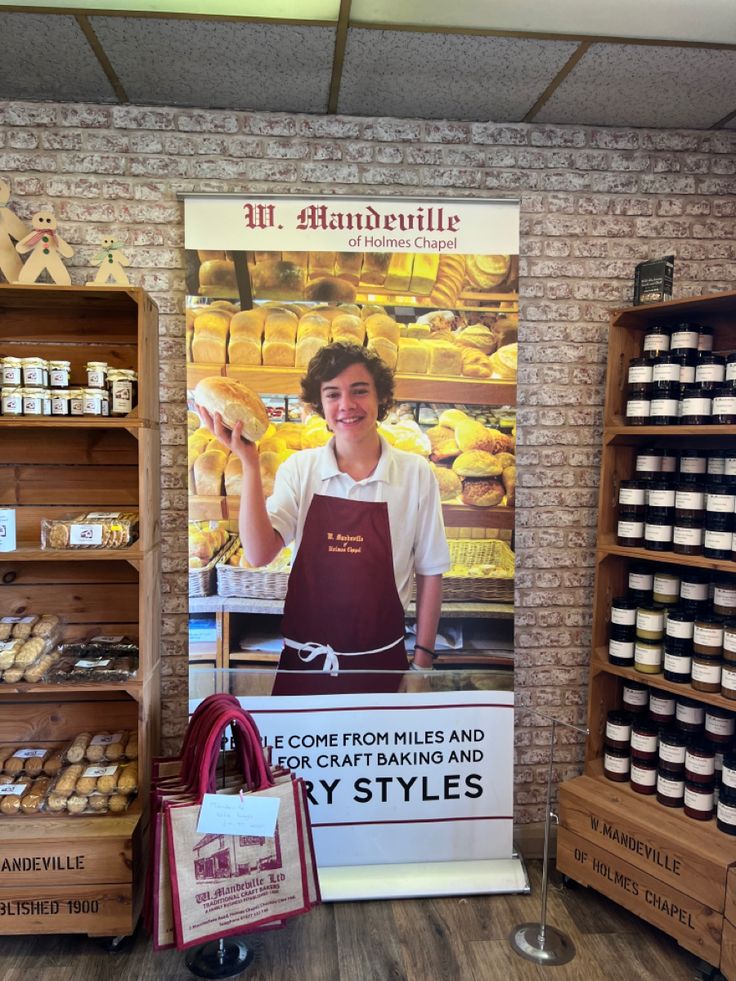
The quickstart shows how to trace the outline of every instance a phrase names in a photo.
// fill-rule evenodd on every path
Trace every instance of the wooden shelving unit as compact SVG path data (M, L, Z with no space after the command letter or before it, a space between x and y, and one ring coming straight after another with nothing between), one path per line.
M714 327L714 350L723 352L736 349L736 292L615 311L611 318L602 457L593 623L593 651L590 670L585 774L560 786L557 867L573 879L597 889L672 935L678 943L720 969L730 981L736 977L734 942L736 938L736 841L716 828L715 818L707 822L691 820L681 810L660 806L655 797L636 794L627 783L613 783L603 776L602 762L607 711L620 707L622 680L636 680L657 689L734 711L736 704L717 694L704 694L687 685L666 682L662 675L648 675L608 663L608 644L611 598L626 594L628 566L635 561L645 561L655 566L678 566L736 573L736 563L621 546L615 543L619 481L633 477L637 449L650 445L709 448L736 446L736 426L626 426L624 416L628 360L641 355L643 332L649 324L674 324L685 321L706 323Z
M159 729L160 627L159 462L157 309L140 288L19 286L0 284L0 355L69 359L73 381L82 383L88 359L137 370L139 379L138 409L128 418L0 417L0 506L16 509L18 548L12 553L0 553L0 617L49 612L61 616L64 641L83 639L93 633L137 638L141 657L137 674L123 683L40 684L0 684L0 740L2 744L63 746L81 731L137 730L139 742L139 797L123 815L65 816L45 814L1 818L9 864L0 879L0 904L14 915L0 918L0 933L81 933L116 936L132 934L141 911L148 822L147 796L151 757L158 749ZM43 550L39 542L43 517L73 516L87 510L137 510L140 522L140 537L129 549Z

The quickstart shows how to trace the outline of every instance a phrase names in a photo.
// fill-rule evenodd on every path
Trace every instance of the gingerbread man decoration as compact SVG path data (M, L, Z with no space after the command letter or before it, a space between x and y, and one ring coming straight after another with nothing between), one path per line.
M28 231L26 226L7 205L10 195L10 185L4 180L0 178L0 271L8 282L15 282L22 266L22 262L15 248L14 241L19 241L27 235Z
M21 284L34 284L43 272L47 271L52 281L58 285L71 285L71 276L62 262L62 258L71 258L74 254L72 247L57 234L57 221L52 211L41 211L34 214L31 219L33 231L16 244L16 251L22 255L30 252L15 281Z
M92 264L100 266L93 280L88 281L86 285L106 285L110 280L117 285L131 285L122 266L129 266L130 262L121 250L123 246L111 236L101 239L101 250L92 258Z

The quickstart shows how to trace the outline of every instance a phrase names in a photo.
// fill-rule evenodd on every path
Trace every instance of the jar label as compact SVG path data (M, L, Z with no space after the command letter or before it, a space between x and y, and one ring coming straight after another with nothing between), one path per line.
M726 586L715 586L713 599L714 605L729 607L736 606L736 587Z
M694 383L695 379L695 365L682 365L680 369L680 377L679 379L681 384L687 384Z
M680 594L681 598L693 601L705 601L708 597L708 584L704 583L690 582L682 580Z
M629 772L630 768L630 759L627 757L615 757L606 753L604 756L604 769L610 772L623 774Z
M656 752L658 743L658 739L656 735L651 735L638 733L632 729L631 738L631 748L643 752Z
M637 628L652 631L661 631L664 626L664 615L663 611L657 610L648 611L650 610L639 609L637 611L636 624Z
M656 768L652 767L646 768L642 767L636 763L632 761L631 772L631 782L644 786L655 786L657 774Z
M665 743L660 743L659 750L659 757L662 761L677 764L683 764L685 760L686 747L673 745Z
M734 718L730 717L726 717L714 716L706 713L705 724L705 731L721 736L726 736L733 735L735 730Z
M70 410L72 415L84 415L84 402L83 398L79 397L75 397L70 400Z
M676 708L676 717L680 722L691 725L701 725L704 720L704 710L702 706L691 706L678 702Z
M699 510L704 507L705 494L703 491L678 489L675 494L675 505L678 509Z
M654 576L653 589L655 594L677 597L679 585L679 580L675 577L658 574Z
M734 769L724 766L722 770L722 782L724 786L736 788L736 769Z
M660 472L661 468L662 458L659 456L643 454L636 457L636 471L656 472ZM736 457L734 460L736 466Z
M57 396L51 398L51 410L53 415L64 415L68 414L69 408L69 402L67 398Z
M730 550L732 541L732 532L717 531L705 529L704 546L711 549L718 550Z
M652 380L653 370L651 365L630 365L628 371L628 382L631 384L649 384Z
M672 798L679 798L683 796L684 792L684 781L667 778L659 774L657 781L657 790L664 796Z
M721 680L721 664L717 663L714 665L694 659L692 663L691 674L692 680L706 684L720 684Z
M662 661L663 650L661 646L657 645L650 647L645 647L636 643L635 650L635 662L649 666L656 666L661 665Z
M697 349L699 334L695 331L674 331L671 336L671 346L674 350L683 348L690 349Z
M24 396L23 401L23 408L24 414L31 415L43 415L43 399L36 396Z
M693 638L694 630L694 620L676 620L668 618L666 621L666 634L670 637L689 640Z
M664 456L662 459L662 464L661 471L668 473L675 473L677 464L677 458L674 456Z
M15 394L11 395L2 395L2 413L8 415L18 415L22 414L23 408L23 398Z
M685 806L691 809L707 812L712 811L714 802L714 796L713 792L707 792L697 791L686 787L684 797Z
M722 647L723 639L723 626L704 626L695 622L693 638L695 643L704 646L718 648Z
M650 402L643 400L631 400L626 402L626 408L625 413L627 417L648 417L650 414Z
M718 820L725 824L736 825L736 806L726 804L726 803L719 799L717 806L717 816Z
M736 652L736 630L730 629L724 629L723 648L724 650L732 653ZM736 669L734 669L734 677L736 680ZM724 666L724 673L727 670Z
M657 350L667 352L670 347L670 339L668 334L646 334L643 343L643 351L648 351Z
M629 742L631 734L631 725L623 725L610 722L607 722L606 729L606 737L613 740Z
M648 491L648 505L651 507L662 507L669 508L674 507L675 501L675 493L674 489L653 489Z
M88 383L89 387L102 388L105 384L105 373L104 369L93 368L93 369L88 368L87 373Z
M112 411L117 414L126 414L132 411L133 405L133 388L132 383L128 380L122 380L120 381L115 381L112 386Z
M652 378L653 381L671 381L678 382L680 373L680 364L676 362L672 364L657 364L653 365Z
M678 545L691 546L698 546L702 544L703 538L703 528L694 528L675 525L673 529L673 543Z
M680 461L680 472L690 474L704 474L706 471L706 459L697 457L682 457Z
M612 639L609 642L609 655L620 659L633 660L634 656L634 642L621 641Z
M713 347L713 334L699 333L698 342L698 352L711 352Z
M655 417L669 416L676 417L678 412L678 401L675 399L660 398L658 399L653 399L650 404L650 416Z
M645 504L645 497L646 493L643 487L638 488L621 487L619 490L619 504L640 506Z
M728 476L736 476L736 457L724 457L724 474Z
M736 495L730 494L721 494L708 492L706 499L706 509L711 512L733 514L736 503Z
M633 626L636 622L636 609L628 609L617 607L611 607L611 623L618 625Z
M682 416L707 416L711 415L711 410L712 404L711 399L704 397L689 397L683 398L682 405Z
M51 387L61 388L67 387L69 382L69 369L51 369L49 377Z
M727 363L726 367L726 371L725 380L730 381L736 380L736 361Z
M696 382L714 382L723 381L725 377L725 365L719 364L700 364L696 366Z
M21 384L21 370L19 366L4 366L2 370L2 384L12 386Z
M736 396L717 396L713 398L712 409L713 415L731 415L736 413Z
M29 366L25 366L23 370L24 380L26 385L43 385L45 382L45 373L43 367Z
M664 671L682 676L689 676L691 669L691 658L665 653L664 660Z
M645 540L659 542L669 542L672 540L673 528L672 524L654 525L646 523L644 533Z
M623 693L623 703L638 708L646 706L648 702L648 691L633 689L624 686Z
M688 750L685 757L685 764L686 768L689 772L704 776L713 775L715 771L715 763L714 756L700 757L694 755Z
M651 591L653 587L653 574L641 573L632 573L629 573L628 583L630 589L646 591Z
M725 461L723 457L709 457L707 463L707 473L714 475L723 475L725 470Z
M675 700L673 696L661 696L650 692L649 703L650 712L655 715L660 716L670 716L674 714L674 706Z
M643 522L623 521L618 521L618 536L622 538L630 538L639 539L643 537L644 526Z

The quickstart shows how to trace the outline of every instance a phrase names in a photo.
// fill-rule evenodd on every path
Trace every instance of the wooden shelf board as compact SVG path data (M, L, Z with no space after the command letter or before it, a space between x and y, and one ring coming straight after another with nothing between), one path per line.
M96 429L122 429L129 430L147 428L158 428L158 424L135 417L56 417L18 416L8 417L0 417L0 427L16 428L83 429L89 428Z
M591 669L618 676L627 680L639 682L684 697L696 700L731 711L736 711L736 700L724 698L721 694L708 693L696 690L689 684L673 683L664 678L663 674L646 674L633 669L610 663L608 659L608 653L606 647L601 647L594 650L591 665Z
M711 436L715 437L736 436L736 426L730 425L685 425L663 426L652 425L646 426L627 426L624 420L619 417L614 417L611 423L604 426L604 442L608 443L626 440L633 443L635 437L672 437L676 438L689 437L702 437Z
M125 549L43 549L39 546L23 546L21 542L21 547L11 552L0 552L0 561L48 561L52 562L65 561L108 561L112 560L134 562L142 561L147 552L139 546L135 546Z
M686 320L692 319L697 320L702 318L707 324L714 315L725 313L732 313L736 303L736 292L730 291L702 296L671 300L659 303L639 305L615 310L612 316L613 323L643 330L651 323L659 324L668 321L674 322L681 317Z
M124 838L131 837L142 816L143 805L141 796L137 796L131 803L127 811L115 814L66 815L43 812L33 815L3 815L3 826L7 820L13 822L12 839L36 838L51 841L64 839L105 838ZM74 893L70 886L70 897Z
M145 681L132 678L126 681L118 682L104 681L100 682L74 683L33 683L22 682L14 684L0 683L0 700L6 695L26 695L53 694L58 695L60 699L80 693L98 695L111 693L116 694L127 694L136 700L140 700L145 686Z
M727 572L736 573L736 562L728 560L719 560L708 558L704 556L692 556L676 554L670 551L662 552L653 551L642 548L633 548L617 545L614 536L601 536L597 549L597 556L598 562L609 555L616 555L633 560L642 560L664 564L674 564Z

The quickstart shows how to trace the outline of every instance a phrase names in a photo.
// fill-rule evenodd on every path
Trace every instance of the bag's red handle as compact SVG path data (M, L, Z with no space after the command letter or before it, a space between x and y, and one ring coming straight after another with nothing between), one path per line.
M242 745L246 749L250 762L255 768L255 779L248 780L249 789L254 790L262 789L273 785L273 780L265 760L255 724L243 709L236 711L224 711L217 725L211 729L198 769L199 776L197 792L199 800L207 792L215 792L214 779L221 737L228 725L233 726L233 731L240 734L242 738ZM251 769L246 763L245 769Z

